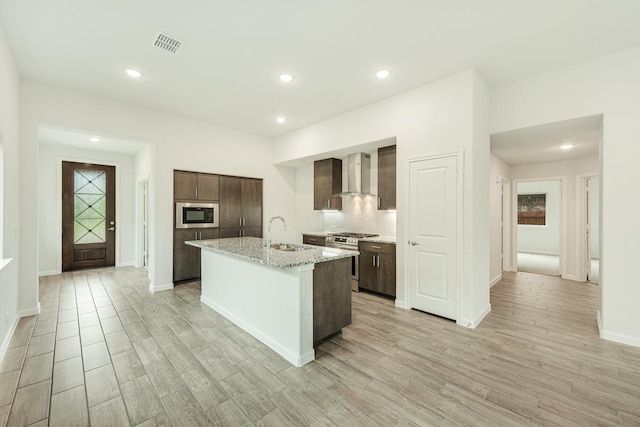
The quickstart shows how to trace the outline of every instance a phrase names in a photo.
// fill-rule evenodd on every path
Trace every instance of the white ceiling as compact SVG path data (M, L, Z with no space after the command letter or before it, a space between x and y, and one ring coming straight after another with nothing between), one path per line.
M90 133L85 131L41 126L39 129L39 143L47 145L65 146L79 149L103 151L123 154L128 155L134 155L144 147L147 143L109 135ZM92 141L88 138L99 138L97 142Z
M491 139L491 152L508 164L514 166L516 165L562 161L599 154L599 149L602 119L601 115L591 116L492 134ZM564 150L559 147L565 144L570 144L574 146L568 150Z
M174 0L98 1L76 0L0 0L0 20L10 42L20 73L26 78L197 119L269 137L280 135L466 69L476 68L491 87L640 44L640 1L636 0L481 0L244 0L236 1L194 0L179 2ZM177 55L168 54L150 45L158 29L187 42ZM124 75L123 68L138 68L145 76L135 81ZM380 67L391 70L391 76L382 82L373 76ZM286 86L277 77L285 72L293 74L295 80ZM283 126L274 121L278 114L289 119Z

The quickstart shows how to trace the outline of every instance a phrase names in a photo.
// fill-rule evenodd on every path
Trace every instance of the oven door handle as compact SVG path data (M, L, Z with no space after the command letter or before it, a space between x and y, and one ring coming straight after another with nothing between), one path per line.
M353 246L337 244L326 244L326 247L341 249L354 251L358 251L357 246Z

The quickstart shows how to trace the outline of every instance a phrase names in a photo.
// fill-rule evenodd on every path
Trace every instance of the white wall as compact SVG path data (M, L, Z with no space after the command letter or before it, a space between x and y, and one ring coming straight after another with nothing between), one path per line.
M38 156L38 125L43 124L59 127L89 130L98 133L151 142L151 170L150 267L151 285L155 290L172 286L173 188L173 169L264 178L264 222L274 215L281 215L287 218L295 218L295 168L273 167L271 143L268 139L160 112L28 81L23 81L21 97L22 110L21 145L24 151L22 170ZM38 177L32 167L21 176L20 190L23 194L23 223L36 223ZM23 266L24 278L21 295L33 305L37 305L37 264L32 263ZM38 239L36 232L31 230L23 235L21 253L28 254L37 252ZM295 223L290 225L288 233L275 227L273 234L274 239L291 240L298 234Z
M509 165L494 155L490 155L490 160L490 262L490 280L491 284L497 283L502 277L503 266L502 257L502 247L503 243L502 228L502 191L503 185L509 182L511 173ZM506 201L508 204L509 195L507 190Z
M640 311L637 306L640 299L640 288L637 284L637 241L640 236L640 224L637 220L637 214L640 210L640 198L628 198L626 191L621 190L620 185L635 175L640 154L638 115L640 111L640 46L624 51L495 88L492 92L491 116L492 120L491 133L500 132L596 114L603 114L603 136L601 150L602 213L601 222L601 280L602 306L600 311L601 319L601 335L605 338L640 346Z
M60 236L61 230L60 193L61 178L60 161L87 161L102 164L116 165L116 266L135 264L135 201L134 156L94 150L84 150L76 148L41 144L39 148L38 177L38 205L47 208L39 209L38 227L39 275L57 274L61 272L61 243Z
M407 255L404 243L408 240L405 229L408 201L404 198L408 187L406 166L407 159L446 153L463 152L464 168L460 175L464 188L464 195L461 201L463 224L462 249L460 260L460 310L458 322L474 326L489 311L489 260L488 223L489 175L488 88L474 71L467 71L436 82L341 115L275 139L274 148L274 162L298 165L297 219L307 227L317 227L317 214L312 211L312 170L308 167L312 161L337 152L343 155L356 150L362 145L392 137L396 138L398 166L397 199L397 304L405 307L407 303L405 274Z
M517 250L521 252L546 255L560 255L560 211L561 185L560 181L535 181L531 182L519 182L517 186L517 195L536 194L546 194L546 218L545 225L517 225L517 241L518 245Z
M2 186L0 193L2 197L0 219L0 258L14 258L11 262L0 269L0 358L2 358L9 338L20 314L31 314L24 311L25 307L19 297L20 278L19 273L19 266L22 261L19 251L20 219L20 188L17 184L20 179L19 165L20 161L19 122L19 98L20 78L9 46L7 42L3 28L0 26L0 136L2 164L0 168ZM29 260L33 262L32 256Z

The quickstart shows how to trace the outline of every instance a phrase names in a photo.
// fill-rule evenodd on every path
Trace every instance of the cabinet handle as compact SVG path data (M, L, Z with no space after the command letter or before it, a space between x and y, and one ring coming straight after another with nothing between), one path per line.
M202 240L202 232L199 232L199 240Z
M327 199L327 208L330 209L331 207L331 199Z
M381 204L381 197L378 197L378 206L376 207L380 208Z
M376 266L379 267L379 255L375 257L377 258Z
M309 239L309 241L315 242L318 240L316 239Z
M376 258L374 254L372 257L372 266L375 267L376 265L376 261L375 257Z
M242 219L240 216L239 221L239 226L242 226Z
M371 247L375 249L379 249L382 247L373 245Z
M194 240L198 240L197 233L198 232L194 232Z
M246 224L246 219L244 216L242 219L242 225L245 226Z
M195 197L197 200L198 196L198 189L196 186L195 191Z

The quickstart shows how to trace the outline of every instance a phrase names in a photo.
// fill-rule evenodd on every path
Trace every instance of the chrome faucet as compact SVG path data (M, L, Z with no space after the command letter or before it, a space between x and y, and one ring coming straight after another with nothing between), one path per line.
M286 222L284 218L280 216L273 216L268 222L268 238L266 244L267 248L270 249L271 247L271 225L274 220L279 219L282 221L284 227L284 231L287 231L287 226Z

